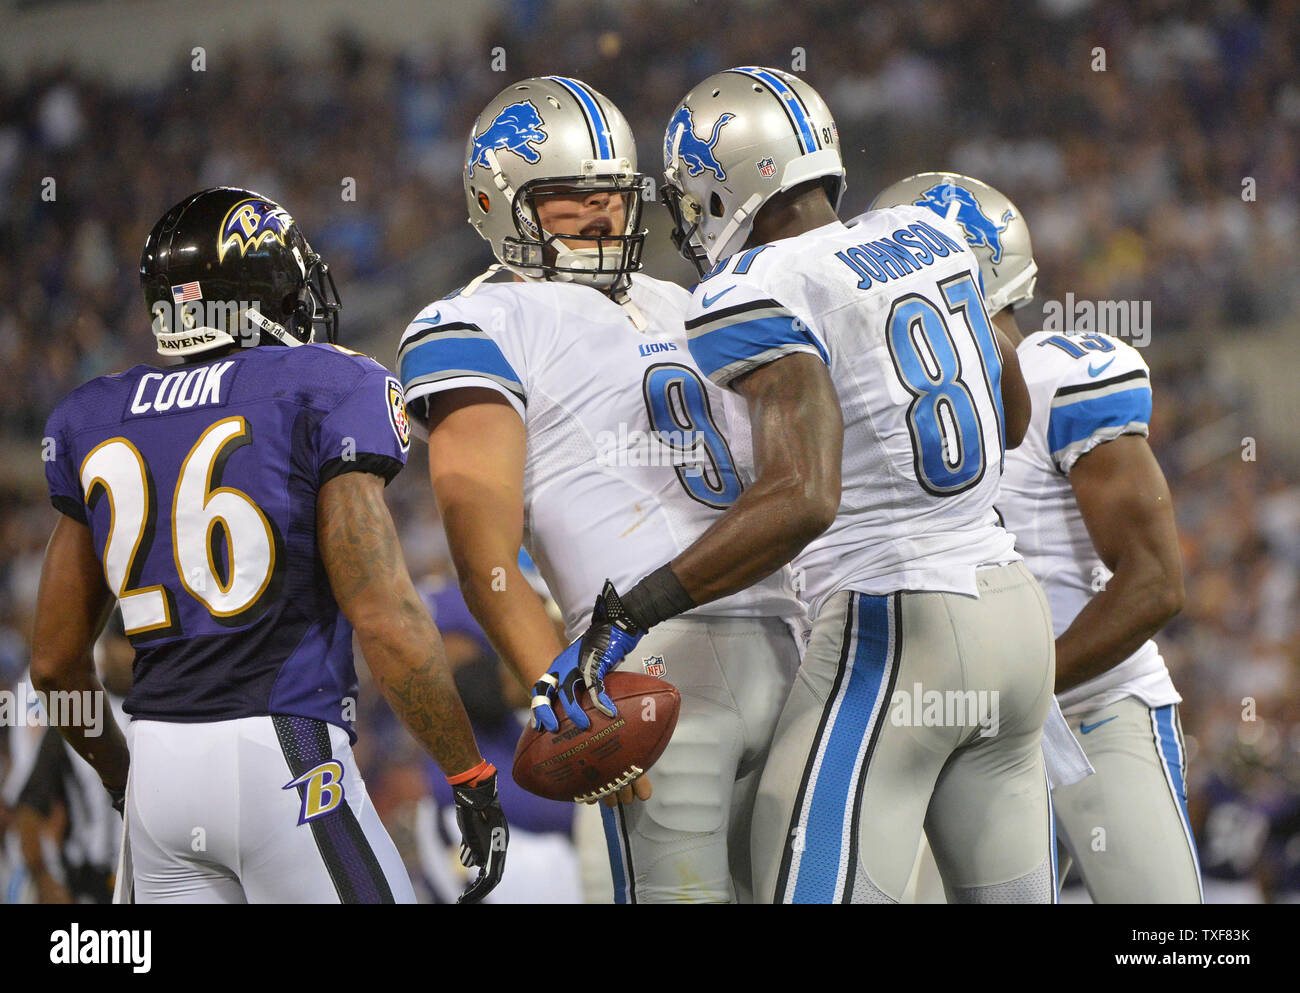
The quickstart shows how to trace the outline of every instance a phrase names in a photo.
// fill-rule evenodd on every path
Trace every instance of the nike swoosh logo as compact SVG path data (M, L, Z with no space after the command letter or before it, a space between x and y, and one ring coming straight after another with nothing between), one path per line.
M412 323L422 323L432 325L437 325L440 321L440 310L435 312L433 316L428 318L419 318Z
M1107 723L1116 719L1118 715L1114 715L1110 717L1090 725L1081 721L1080 728L1080 734L1087 734L1095 730L1099 727Z
M705 293L702 298L702 304L703 308L709 308L727 293L737 287L733 285L712 296Z
M1094 368L1090 363L1088 370L1090 377L1095 377L1106 370L1106 368L1116 360L1113 358L1098 368Z

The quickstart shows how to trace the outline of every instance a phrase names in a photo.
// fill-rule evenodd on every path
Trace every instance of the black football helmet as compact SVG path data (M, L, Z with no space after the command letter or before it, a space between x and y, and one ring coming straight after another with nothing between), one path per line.
M313 251L291 216L276 202L247 189L220 187L194 193L170 209L148 234L140 263L141 281L160 355L184 357L231 344L281 344L291 346L321 340L335 342L341 303L327 264Z

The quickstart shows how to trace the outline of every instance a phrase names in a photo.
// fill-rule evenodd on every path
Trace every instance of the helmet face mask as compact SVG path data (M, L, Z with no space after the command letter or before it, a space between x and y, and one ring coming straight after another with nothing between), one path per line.
M318 253L311 251L306 258L305 287L310 301L311 313L307 342L322 341L332 344L337 343L341 301L330 269ZM316 336L318 327L323 337Z
M154 227L145 242L140 267L142 285L160 355L183 358L232 345L282 344L294 346L320 340L335 342L341 303L328 265L313 251L291 216L273 201L250 190L221 187L195 193L170 209Z
M847 183L838 148L838 130L827 106L814 89L800 78L779 70L756 67L739 67L715 74L702 82L683 98L669 122L664 139L664 200L674 221L673 239L683 257L702 273L739 250L749 239L756 213L775 195L816 179L823 180L831 207L837 210Z
M662 188L663 199L673 221L673 228L670 236L680 256L693 265L701 277L708 271L710 265L706 251L697 239L701 210L697 201L669 181Z
M640 228L642 187L639 174L631 173L629 179L597 177L569 176L530 180L516 192L513 205L517 236L502 238L502 261L513 269L533 271L539 278L579 282L603 290L615 290L628 274L639 270L646 231ZM609 205L601 213L616 219L620 213L624 220L620 232L588 234L573 230L551 230L543 220L540 205L556 199L583 199L606 193ZM622 209L611 209L616 197Z
M628 289L631 273L639 271L646 230L640 227L644 178L636 169L635 144L628 122L611 102L583 82L562 76L527 79L506 88L482 111L470 133L463 176L470 223L491 246L499 262L527 279L577 282L615 295ZM538 206L550 197L581 197L598 193L622 197L623 221L621 228L597 233L547 229Z

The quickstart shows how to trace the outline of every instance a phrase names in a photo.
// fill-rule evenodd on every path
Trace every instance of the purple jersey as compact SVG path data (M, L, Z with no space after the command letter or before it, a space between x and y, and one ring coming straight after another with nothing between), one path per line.
M346 471L367 471L391 481L405 462L410 436L399 383L372 359L329 345L243 349L205 362L169 368L140 367L90 381L63 399L47 423L47 482L57 510L88 525L136 655L126 711L137 718L196 723L279 713L314 718L341 726L350 733L356 689L349 625L333 599L316 541L316 497L323 483Z

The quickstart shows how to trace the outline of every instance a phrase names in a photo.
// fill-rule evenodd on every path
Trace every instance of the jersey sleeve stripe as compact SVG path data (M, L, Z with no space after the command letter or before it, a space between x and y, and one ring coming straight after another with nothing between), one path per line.
M475 325L462 322L454 322L420 329L412 333L410 328L399 344L398 355L399 364L405 352L434 337L463 338L482 338L491 340L487 333ZM411 329L421 321L412 322Z
M1115 392L1120 389L1129 389L1140 385L1136 380L1150 380L1146 371L1140 369L1107 379L1061 387L1056 391L1053 401L1053 406L1076 402L1080 400Z
M1152 406L1151 389L1139 387L1126 389L1084 399L1062 406L1053 405L1048 424L1048 444L1053 460L1061 471L1068 472L1077 458L1100 443L1128 433L1147 435Z
M408 406L412 398L426 395L436 390L420 389L435 384L445 383L450 380L466 380L455 386L471 385L468 380L484 380L492 384L518 401L518 406L522 407L526 405L526 398L518 384L499 376L470 369L445 369L415 378L404 386L404 392L408 399Z
M494 341L475 328L441 333L434 337L417 342L410 342L399 350L399 374L404 390L409 391L414 386L452 375L480 375L496 380L523 400L525 394L520 378Z
M770 299L751 301L711 313L704 313L685 322L685 329L689 332L697 330L709 330L713 324L720 322L727 323L743 315L754 316L768 316L767 311L774 315L786 315L793 318L793 314L776 300Z
M693 357L710 379L721 385L742 374L793 352L806 352L817 355L829 366L829 359L821 345L799 321L786 313L781 317L764 317L739 323L725 325L709 331L700 331L689 340L689 347Z
M428 398L436 393L475 387L493 390L501 395L523 420L527 417L523 394L504 386L498 379L480 374L471 374L460 371L448 371L443 375L434 374L406 388L404 392L412 433L421 440L428 441Z

